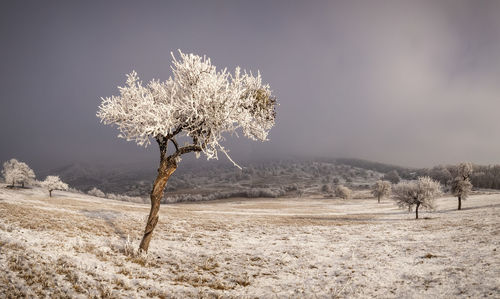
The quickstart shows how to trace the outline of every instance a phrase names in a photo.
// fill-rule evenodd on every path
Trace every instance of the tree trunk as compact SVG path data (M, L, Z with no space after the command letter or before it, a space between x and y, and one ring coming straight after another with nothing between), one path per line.
M177 168L177 164L175 159L165 158L166 148L163 150L160 144L161 151L161 155L160 166L158 170L158 174L153 186L150 196L151 203L151 207L144 234L141 242L139 247L139 251L147 252L149 247L150 240L151 240L153 231L158 221L158 214L161 200L163 196L164 190L167 182L169 178Z
M421 203L417 203L416 208L416 219L418 219L418 211L420 204Z
M458 210L461 210L461 196L458 196Z
M378 203L380 203L380 196L378 196Z
M49 197L51 197L51 194L52 190L49 190Z
M24 182L23 180L22 184L22 188L24 188L25 187Z

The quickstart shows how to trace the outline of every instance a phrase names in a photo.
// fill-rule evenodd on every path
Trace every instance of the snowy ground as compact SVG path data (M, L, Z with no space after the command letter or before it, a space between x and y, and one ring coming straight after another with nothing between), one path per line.
M414 220L414 215L397 209L389 199L377 204L375 199L354 199L347 201L335 199L281 199L243 200L235 199L204 203L163 205L148 256L139 256L134 252L139 243L148 205L110 201L85 195L55 191L55 197L50 198L40 189L9 190L0 185L0 293L8 298L23 297L177 297L254 297L267 298L312 297L413 298L500 297L500 194L476 194L463 203L464 210L456 211L456 198L440 198L436 213L421 213L421 220Z

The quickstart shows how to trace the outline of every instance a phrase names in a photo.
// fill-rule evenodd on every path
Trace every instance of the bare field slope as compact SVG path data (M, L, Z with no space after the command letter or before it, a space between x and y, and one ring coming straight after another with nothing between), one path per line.
M464 210L456 211L457 199L448 197L438 199L438 211L421 213L422 220L414 220L414 215L397 209L390 199L377 204L375 199L354 199L350 200L302 198L298 199L261 199L251 200L233 199L202 203L163 205L148 255L142 256L136 254L149 205L112 201L79 194L56 191L51 199L40 189L9 190L0 185L0 293L8 298L25 297L157 297L164 298L197 297L330 298L334 297L433 298L500 296L500 194L476 194L463 203Z

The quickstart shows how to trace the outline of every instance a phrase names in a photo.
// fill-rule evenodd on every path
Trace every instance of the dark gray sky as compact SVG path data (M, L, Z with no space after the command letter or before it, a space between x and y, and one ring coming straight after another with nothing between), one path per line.
M431 1L237 1L2 1L0 8L1 65L0 72L0 162L15 156L41 170L75 162L126 162L158 159L156 145L146 150L116 137L117 129L100 124L95 115L101 97L117 94L117 86L124 84L126 73L136 70L145 82L153 78L167 79L170 74L170 52L177 49L211 57L215 65L232 69L238 65L249 70L260 70L265 81L270 84L280 102L276 124L267 143L249 142L244 137L226 142L236 160L243 160L292 155L310 156L355 157L409 166L428 166L465 160L483 164L500 163L500 1Z

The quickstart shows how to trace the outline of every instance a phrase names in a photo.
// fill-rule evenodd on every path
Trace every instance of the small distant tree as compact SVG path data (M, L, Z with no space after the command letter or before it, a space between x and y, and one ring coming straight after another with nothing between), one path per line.
M60 180L59 176L47 176L45 180L41 182L41 186L49 191L49 197L53 196L52 195L52 191L57 190L64 190L62 191L68 190L68 185Z
M351 197L352 192L349 188L342 185L338 185L335 190L335 195L343 199L347 199Z
M409 182L402 182L394 186L392 193L393 193L393 197L397 204L401 208L407 208L410 212L415 205L416 220L418 218L418 212L420 207L432 210L435 208L435 200L441 193L441 186L439 182L435 181L429 177L419 177L418 180Z
M472 163L460 163L457 167L457 176L453 180L451 184L451 188L452 194L458 198L458 210L461 210L461 201L466 200L472 190L473 185L470 180L470 177L473 171Z
M173 77L164 82L153 80L145 86L134 71L127 76L126 86L119 87L120 95L103 98L97 114L103 123L116 125L120 132L119 136L129 141L134 141L139 145L147 146L153 137L158 144L160 151L160 164L157 177L150 195L151 207L143 237L140 244L139 249L147 252L153 231L157 224L160 204L167 181L177 168L182 155L192 152L198 157L202 153L209 159L217 159L220 151L232 161L222 143L225 134L234 134L240 131L247 137L253 140L266 141L269 130L274 126L276 100L271 94L270 86L262 83L260 73L255 76L237 67L233 75L225 69L218 71L208 58L192 54L185 54L179 51L180 61L173 56L172 67ZM178 143L177 139L182 137L187 142L183 145ZM170 142L174 148L169 154L167 146Z
M395 184L399 183L401 179L397 170L392 170L384 175L383 180L389 181L394 184Z
M4 162L3 167L2 174L4 178L7 183L12 183L13 188L16 184L20 184L24 188L25 184L29 184L35 180L35 174L33 170L25 163L19 161L15 159L11 159L11 160Z
M391 192L391 183L387 181L378 180L372 187L372 194L378 199L378 203L380 203L380 199L384 197L389 196Z

